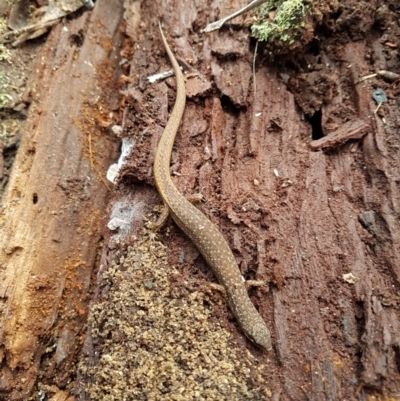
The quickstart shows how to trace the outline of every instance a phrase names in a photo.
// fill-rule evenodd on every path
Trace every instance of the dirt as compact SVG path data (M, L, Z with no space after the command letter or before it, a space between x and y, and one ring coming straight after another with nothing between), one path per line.
M27 78L31 72L32 64L34 60L33 54L35 54L38 45L30 44L22 49L17 49L10 51L8 56L0 64L0 76L5 76L1 81L1 98L3 99L0 111L1 121L0 148L0 194L2 194L8 182L12 167L19 144L21 136L27 116L30 100L27 91Z
M2 382L3 399L23 399L28 393L31 399L113 399L326 400L400 400L400 325L399 216L400 210L398 112L399 74L400 7L396 1L313 1L314 18L308 18L303 36L286 52L280 43L255 46L240 18L213 34L200 34L200 28L245 4L241 1L222 5L201 2L165 4L161 1L126 2L124 19L120 25L120 104L113 126L104 113L96 117L96 124L102 124L123 140L119 174L108 209L108 226L99 231L104 237L97 278L91 282L91 301L84 299L81 307L88 333L67 339L76 348L68 363L57 367L37 362L38 376L17 394ZM264 279L268 285L250 291L250 296L272 333L273 351L266 354L249 342L238 327L221 294L210 289L209 283L216 280L196 249L171 220L153 239L143 227L148 220L155 221L161 201L153 185L152 166L156 147L175 97L174 77L150 85L147 76L170 68L159 38L157 22L161 8L168 41L187 72L187 105L172 157L171 171L175 184L183 194L201 193L206 201L198 206L219 228L231 246L245 279ZM16 132L5 141L3 187L6 182L20 133L12 127L24 120L28 102L24 102L17 113L18 103L1 112L8 119L7 132ZM11 373L5 357L2 367L9 381L24 378L24 366ZM22 63L41 41L12 55ZM379 105L371 97L377 88L382 88L388 100ZM92 111L82 108L81 116L91 116ZM50 361L53 350L41 351ZM107 7L99 0L95 7ZM82 30L81 35L96 35ZM29 67L21 76L29 76Z
M102 345L101 356L91 355L97 362L93 364L84 359L80 366L80 373L91 378L91 383L83 388L87 398L93 400L143 399L145 393L147 399L161 399L182 400L206 398L211 400L224 398L247 400L267 399L272 393L265 385L268 367L258 363L258 358L250 353L239 354L231 345L230 334L217 323L209 324L214 302L198 289L194 281L190 282L169 264L166 248L162 243L151 238L152 232L144 232L143 240L135 241L125 250L114 253L117 259L109 269L100 272L102 280L101 296L92 309L88 323L90 327L90 341L92 346Z

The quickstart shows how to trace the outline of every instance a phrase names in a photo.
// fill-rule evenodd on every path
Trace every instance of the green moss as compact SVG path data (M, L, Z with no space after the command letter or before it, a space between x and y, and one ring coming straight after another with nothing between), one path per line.
M283 42L287 42L292 44L305 25L304 18L308 9L307 0L268 0L259 10L259 21L260 23L252 25L251 30L254 37L260 41L266 41L274 39L278 39ZM274 18L270 20L270 13L274 13Z

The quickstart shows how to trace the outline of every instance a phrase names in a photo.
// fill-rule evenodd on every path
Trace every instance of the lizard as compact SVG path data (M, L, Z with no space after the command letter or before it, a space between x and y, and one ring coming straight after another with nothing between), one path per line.
M201 211L194 206L180 193L171 179L170 170L170 162L172 150L176 135L180 125L185 108L186 100L185 80L177 61L169 46L162 30L161 24L159 24L160 31L163 44L173 68L176 79L176 97L174 106L158 144L154 161L154 178L157 189L172 218L178 226L191 240L205 259L225 291L228 304L244 334L253 342L267 351L272 350L270 333L264 321L249 298L244 281L234 256L227 242L218 229Z

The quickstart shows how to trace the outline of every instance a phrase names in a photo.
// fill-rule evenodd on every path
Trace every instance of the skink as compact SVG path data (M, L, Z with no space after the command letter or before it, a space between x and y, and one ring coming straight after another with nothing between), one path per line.
M177 93L174 106L158 145L154 163L154 176L157 189L175 222L193 242L215 274L220 284L224 287L229 305L241 328L248 338L258 345L267 350L271 350L271 340L270 333L265 323L249 298L242 276L233 254L227 242L214 224L201 212L186 199L178 190L171 179L170 170L170 162L172 150L176 134L179 128L184 111L186 102L185 81L176 59L173 54L166 40L160 24L160 31L163 43L175 73L177 86Z

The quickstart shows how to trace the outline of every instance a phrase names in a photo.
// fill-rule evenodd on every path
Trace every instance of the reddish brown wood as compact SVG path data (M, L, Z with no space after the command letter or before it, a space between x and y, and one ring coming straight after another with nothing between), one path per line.
M246 341L219 295L208 295L205 302L211 305L210 325L218 323L231 334L229 345L247 362L247 349L254 356L249 387L265 386L265 400L348 400L395 399L399 395L400 344L399 281L400 238L399 137L398 82L386 82L379 76L360 82L360 78L383 69L398 73L397 52L392 46L400 37L393 2L341 1L340 14L326 15L316 30L312 46L292 55L291 63L268 62L259 46L255 77L252 72L253 48L245 30L224 29L206 36L199 33L203 26L242 6L245 2L166 2L162 0L126 3L124 55L131 61L129 77L122 80L124 99L121 122L125 139L134 145L126 159L110 208L110 216L128 222L117 230L105 232L100 272L92 288L97 296L81 298L87 293L98 242L100 218L104 216L106 190L91 168L86 141L89 132L78 116L94 116L98 80L88 78L91 54L99 62L105 59L121 15L116 1L112 10L99 0L87 24L74 22L87 31L83 48L73 48L83 69L75 84L67 67L73 60L62 39L55 54L49 51L62 36L61 26L51 34L45 56L49 66L41 77L44 96L36 110L32 108L28 133L23 142L6 199L1 258L3 322L2 341L3 357L1 391L14 399L23 399L41 373L45 382L71 390L74 385L81 399L90 399L90 386L100 384L115 392L115 377L106 384L86 368L101 366L101 357L110 357L102 341L90 331L103 329L90 319L86 339L83 334L89 298L106 313L115 296L113 284L102 276L111 270L129 245L136 246L142 238L144 220L160 201L153 186L152 167L154 152L173 100L174 78L164 83L148 84L146 76L170 68L158 37L158 18L162 14L165 32L178 58L187 60L198 75L188 79L188 102L171 165L177 187L186 195L201 191L207 201L199 207L219 226L233 249L245 277L269 280L268 289L252 290L250 296L273 333L274 352L263 354ZM174 291L180 294L204 288L214 278L190 242L173 224L157 236L168 248L168 264L177 268L179 275L170 278ZM321 111L321 128L328 147L323 151L312 150L312 126L303 115ZM96 136L96 172L105 170L114 146L103 136ZM146 347L141 336L126 339L118 330L109 335L117 344L136 343L137 349ZM377 109L370 93L381 86L390 100ZM122 363L130 362L129 375L139 371L135 356L126 351ZM77 381L66 387L66 380L75 380L73 362L82 362ZM205 349L195 362L200 366L208 357ZM364 134L347 142L348 133ZM86 341L83 355L73 355ZM325 12L333 2L326 2L320 12ZM107 34L108 40L98 40L99 33ZM349 272L355 277L352 283L345 278ZM151 332L150 322L141 333ZM124 375L127 392L132 389ZM62 131L53 129L59 120ZM66 96L60 88L70 86ZM81 105L89 98L91 107ZM36 192L39 202L32 203Z
M97 257L108 192L104 177L110 161L115 155L115 141L101 125L118 108L118 92L111 89L116 77L117 48L119 40L118 29L122 9L118 1L113 1L114 13L109 13L110 2L99 1L94 12L86 12L74 20L62 22L52 31L45 45L37 55L38 61L30 83L33 100L10 181L4 197L0 241L0 307L1 311L0 336L0 398L4 400L26 400L39 376L42 381L50 377L52 383L61 387L67 383L74 365L77 351L85 336L84 327L90 295L91 276ZM74 34L84 38L81 47L74 40Z

